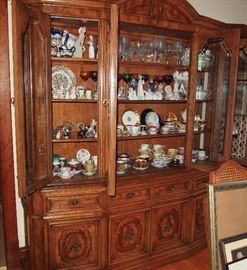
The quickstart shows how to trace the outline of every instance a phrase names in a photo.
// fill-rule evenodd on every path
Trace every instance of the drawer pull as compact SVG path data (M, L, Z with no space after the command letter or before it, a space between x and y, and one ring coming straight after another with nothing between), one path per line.
M70 204L73 206L77 205L81 202L77 199L74 199L70 201Z
M168 186L167 189L167 191L175 191L176 190L175 186Z
M132 192L128 192L126 195L126 197L130 199L134 197L135 195L136 194Z

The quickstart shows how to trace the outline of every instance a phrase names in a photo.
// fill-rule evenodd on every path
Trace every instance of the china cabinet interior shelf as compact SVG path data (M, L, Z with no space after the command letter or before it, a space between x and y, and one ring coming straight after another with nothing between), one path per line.
M123 136L117 137L118 142L119 141L128 140L134 140L147 139L158 138L175 137L180 137L185 136L185 133L171 133L169 134L162 134L150 135L146 135L140 136L142 135L134 136Z
M52 101L51 99L52 103L96 103L99 101L95 99L52 99Z
M132 100L122 99L118 99L118 103L121 104L174 104L172 105L183 103L181 104L185 104L187 103L187 99L183 100L175 100L177 101L173 100Z
M97 139L93 138L89 138L81 139L76 138L77 135L73 135L68 139L53 139L52 142L55 143L65 143L80 142L97 142Z
M75 58L67 57L69 58L63 57L53 57L51 58L52 62L64 62L67 63L65 62L74 63L72 62L81 63L83 64L84 62L88 64L95 64L99 61L96 59L79 58Z

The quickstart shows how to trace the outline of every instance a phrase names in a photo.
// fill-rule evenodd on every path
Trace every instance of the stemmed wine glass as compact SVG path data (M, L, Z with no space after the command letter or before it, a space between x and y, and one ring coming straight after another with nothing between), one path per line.
M165 85L170 85L172 83L173 79L173 75L164 75L163 78L164 76L164 82L167 84Z
M127 53L131 43L130 39L127 37L121 37L119 38L118 49L118 53L120 60L126 60Z
M184 49L180 41L178 41L173 44L173 48L172 48L174 56L176 61L176 65L179 65L181 62L181 58L184 51Z
M172 52L171 46L167 44L167 46L166 44L164 48L164 52L166 59L166 64L170 64L170 60Z
M130 74L124 74L123 73L122 78L126 85L126 90L128 90L128 85L132 78L132 75Z
M90 77L93 81L93 87L95 91L97 91L97 87L98 73L97 71L91 71L90 73Z
M81 71L80 73L80 77L81 77L83 81L84 89L86 89L87 81L90 77L91 76L91 72L89 71Z

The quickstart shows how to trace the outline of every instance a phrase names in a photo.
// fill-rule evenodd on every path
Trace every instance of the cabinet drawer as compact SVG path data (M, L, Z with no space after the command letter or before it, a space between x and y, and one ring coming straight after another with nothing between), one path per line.
M182 195L190 192L191 190L191 182L188 180L184 180L184 181L169 183L155 186L154 189L154 195L155 197L166 196L171 196L180 194Z
M75 210L86 211L99 210L103 209L103 194L99 193L94 193L92 194L75 195L71 196L67 195L68 196L49 197L47 198L47 202L48 212L55 212L70 211Z
M115 197L110 198L110 205L116 205L125 203L129 203L141 201L144 201L150 198L151 198L151 189L148 187L142 187L140 188L132 189L118 190Z
M205 190L206 192L206 188L208 183L208 176L204 176L202 177L201 177L195 180L194 183L194 190L197 191Z

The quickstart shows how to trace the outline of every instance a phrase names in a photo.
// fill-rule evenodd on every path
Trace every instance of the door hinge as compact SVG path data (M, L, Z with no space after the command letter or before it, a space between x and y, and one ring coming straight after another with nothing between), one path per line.
M15 98L13 97L10 98L10 103L13 105L15 105Z

